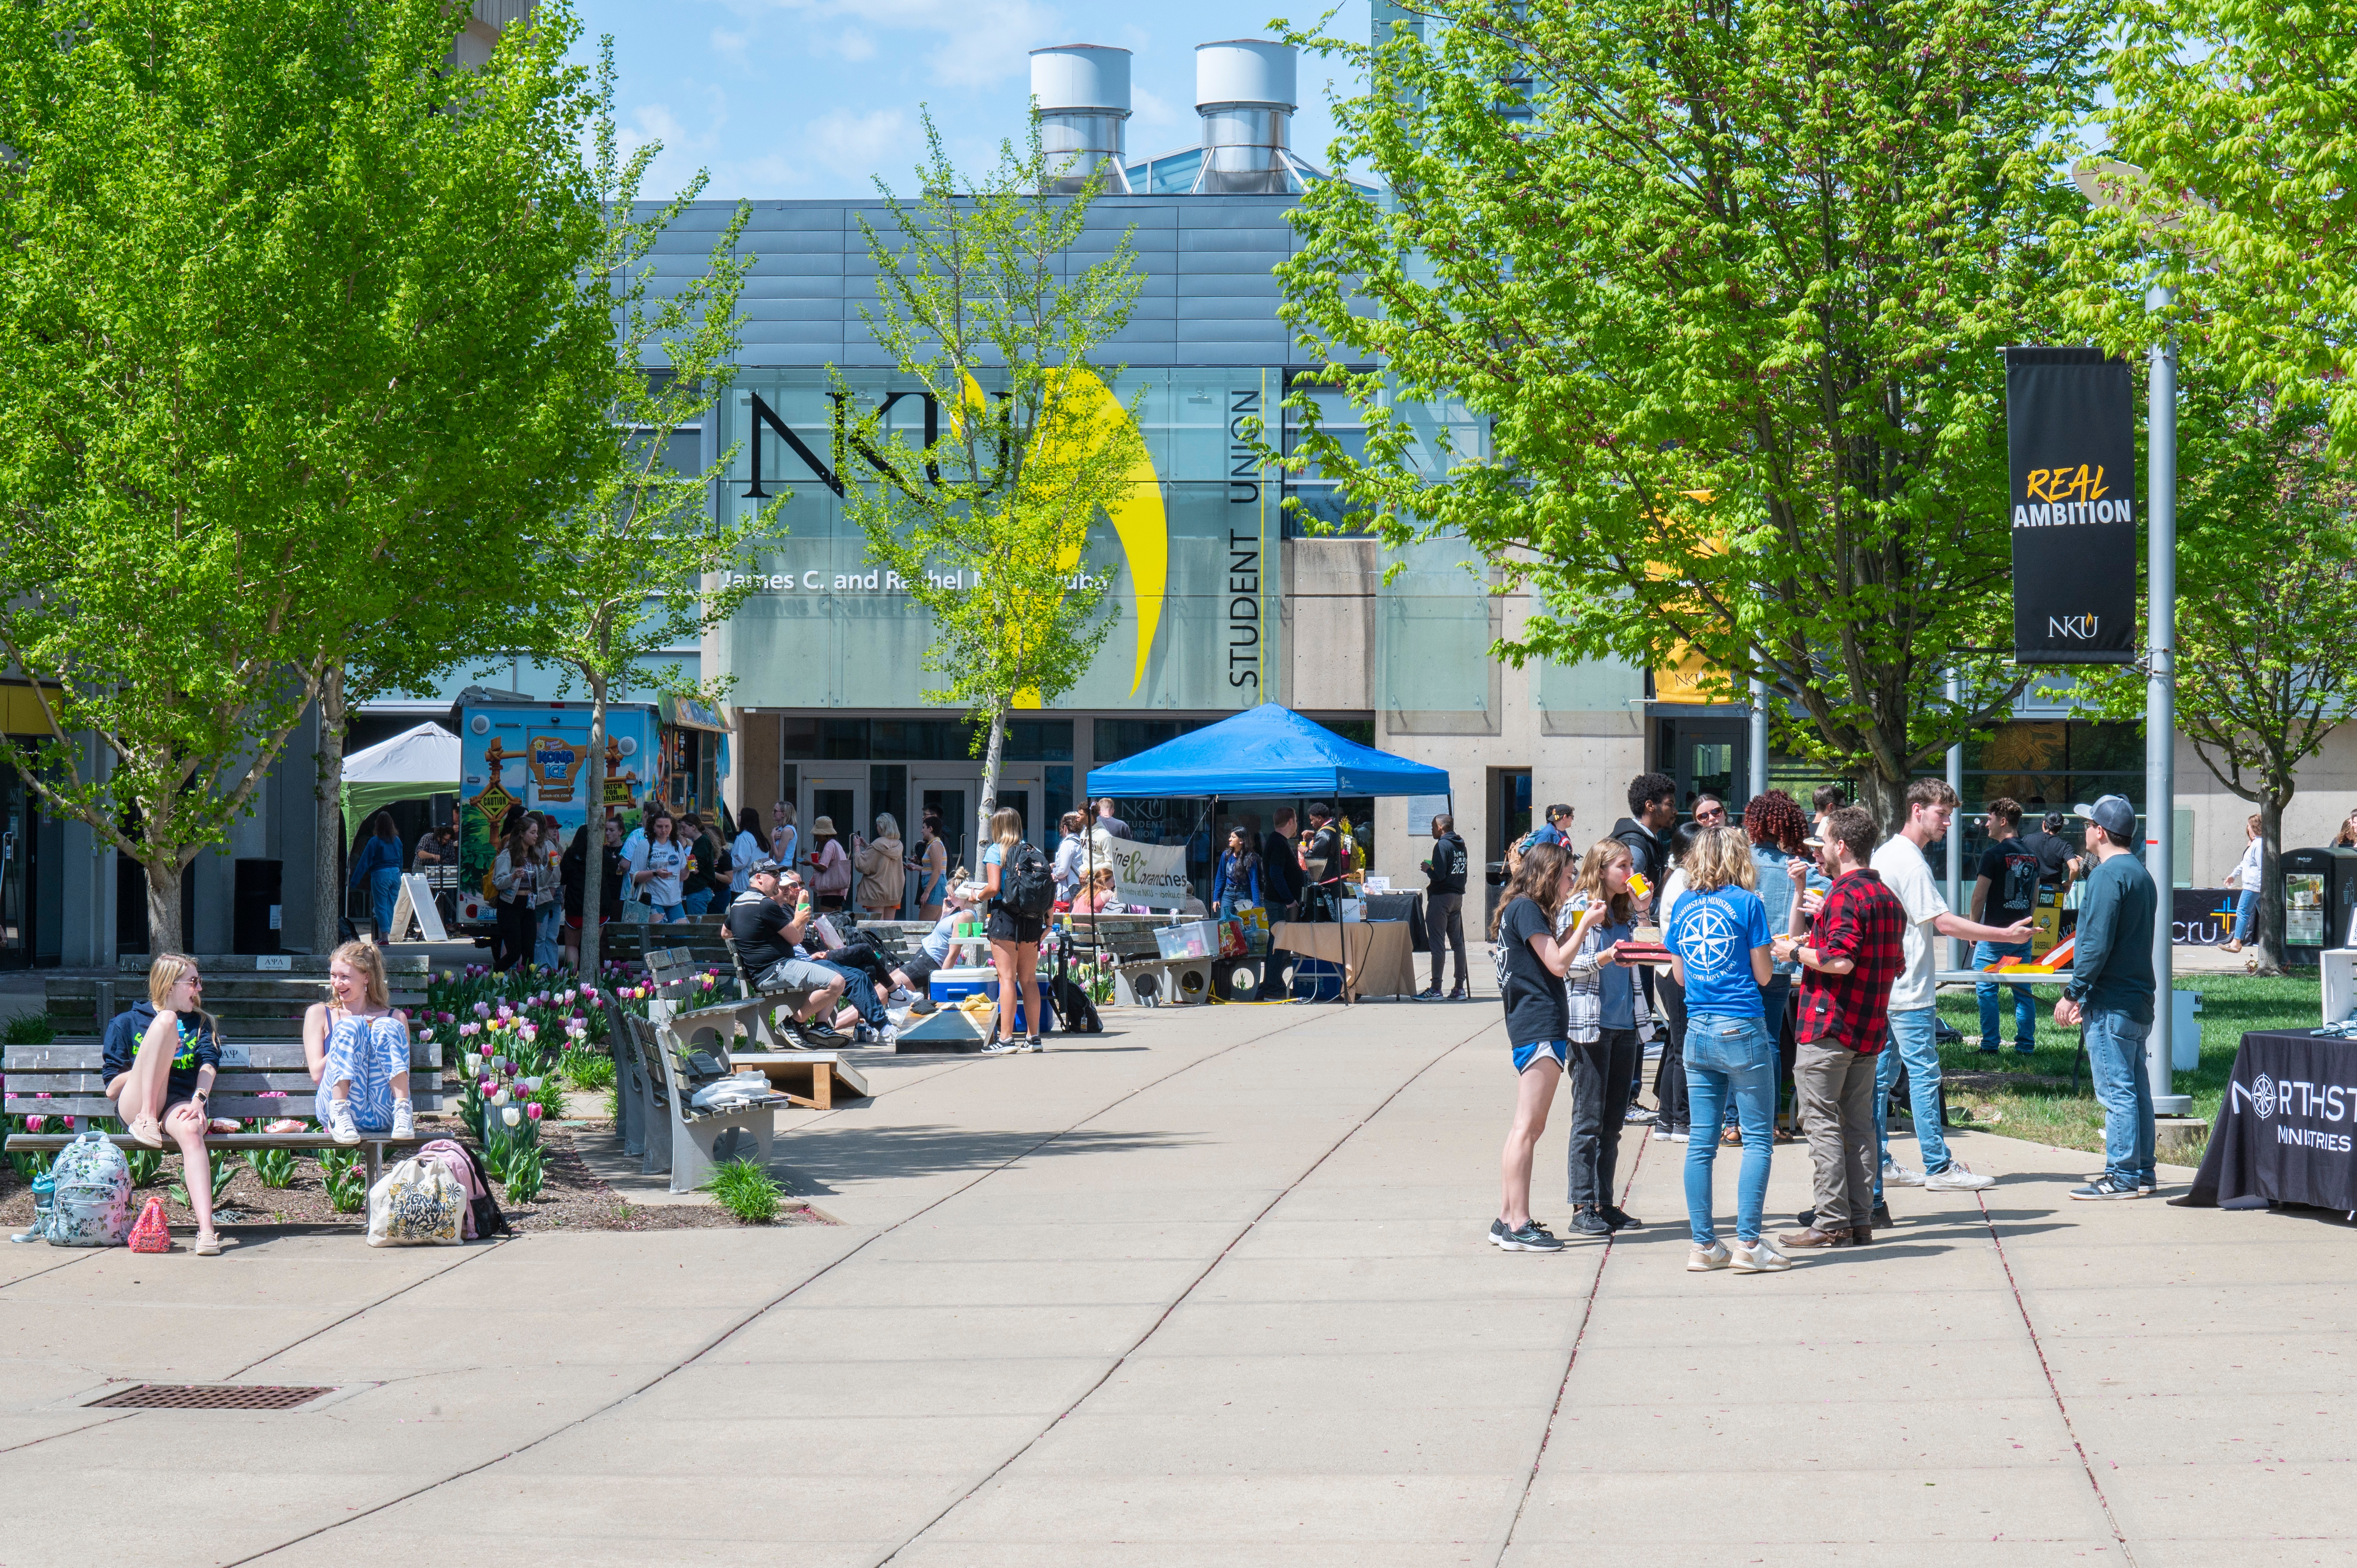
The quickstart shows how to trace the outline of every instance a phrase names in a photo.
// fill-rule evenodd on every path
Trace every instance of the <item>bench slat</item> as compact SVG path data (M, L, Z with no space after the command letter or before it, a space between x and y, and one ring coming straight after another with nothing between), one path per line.
M324 1133L210 1134L206 1140L207 1148L231 1149L308 1149L338 1146ZM77 1140L77 1135L44 1133L11 1133L5 1140L5 1150L58 1150ZM405 1139L363 1133L360 1143L350 1147L363 1148L372 1144L390 1147L420 1145L450 1135L446 1132L428 1131ZM121 1147L142 1147L127 1133L109 1133L108 1141ZM167 1151L178 1146L167 1139Z
M71 1041L60 1039L41 1045L9 1046L5 1052L5 1071L11 1075L25 1072L101 1069L103 1060L102 1044L94 1038ZM308 1070L304 1047L299 1038L289 1041L230 1042L223 1045L222 1075L240 1070ZM411 1043L411 1071L414 1072L441 1066L439 1045L413 1037Z
M209 1103L213 1115L240 1120L270 1120L284 1116L309 1116L315 1102L308 1095L265 1099L252 1095L216 1095ZM116 1103L102 1095L53 1096L48 1099L20 1097L12 1091L4 1101L6 1115L116 1116ZM413 1083L413 1108L420 1113L442 1110L439 1090L425 1090Z
M310 1096L317 1085L307 1071L250 1071L229 1069L218 1073L213 1090L216 1096L233 1093L258 1095L271 1091ZM70 1093L104 1095L105 1076L93 1072L57 1072L26 1073L13 1071L7 1075L7 1089L11 1099L47 1093L52 1095ZM411 1089L439 1088L439 1072L431 1070L410 1074Z

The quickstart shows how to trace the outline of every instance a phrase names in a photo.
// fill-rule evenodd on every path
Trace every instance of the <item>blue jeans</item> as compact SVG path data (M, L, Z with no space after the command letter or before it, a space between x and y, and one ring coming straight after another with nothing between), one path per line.
M856 1010L862 1021L879 1031L889 1024L886 1004L876 997L873 982L868 975L857 970L820 959L819 967L841 977L845 981L844 1001Z
M1927 1176L1946 1170L1951 1161L1940 1122L1941 1066L1936 1045L1936 1010L1926 1008L1889 1011L1889 1030L1898 1050L1885 1049L1878 1058L1875 1110L1878 1157L1875 1195L1878 1205L1883 1197L1879 1166L1889 1163L1888 1107L1889 1094L1902 1062L1909 1076L1912 1112L1922 1168Z
M2247 943L2252 940L2258 896L2258 888L2243 889L2239 896L2232 937L2234 941Z
M715 897L714 890L702 889L684 896L681 906L688 918L699 918L706 912Z
M1983 980L1975 984L1980 1016L1982 1049L1996 1050L2002 1045L1999 1019L1998 982ZM2010 985L2015 1015L2015 1036L2018 1049L2028 1051L2035 1047L2036 1001L2029 985ZM2002 958L2028 959L2031 950L2029 943L2010 944L1975 943L1971 961L1974 969L1980 970Z
M1684 1041L1684 1057L1695 1136L1690 1140L1684 1175L1690 1228L1695 1245L1707 1248L1717 1240L1713 1221L1713 1173L1718 1141L1703 1131L1718 1126L1723 1107L1731 1098L1742 1127L1744 1155L1738 1177L1736 1235L1747 1246L1759 1240L1772 1155L1772 1130L1777 1079L1776 1047L1761 1018L1717 1015L1690 1015Z
M687 918L684 906L681 904L662 905L650 903L648 907L654 911L654 923L679 923Z
M370 875L368 887L378 943L382 944L393 940L391 927L401 886L401 874L396 868L380 867Z
M2125 1011L2087 1006L2082 1024L2094 1091L2105 1112L2105 1174L2121 1181L2157 1185L2155 1112L2150 1079L2147 1072L2147 1053L2152 1023L2134 1021Z
M1234 920L1243 918L1243 910L1253 907L1246 898L1231 891L1223 895L1219 903L1217 918L1222 920Z

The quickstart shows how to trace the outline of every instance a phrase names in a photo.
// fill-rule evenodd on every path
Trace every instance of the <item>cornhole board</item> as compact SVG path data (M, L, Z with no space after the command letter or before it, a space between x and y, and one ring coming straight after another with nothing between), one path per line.
M898 1031L897 1054L979 1054L985 1042L985 1024L993 1015L985 1015L979 1018L958 1008L944 1006L927 1015L911 1018L908 1026Z
M820 1109L831 1109L837 1091L851 1097L866 1098L871 1093L863 1077L836 1052L802 1050L777 1052L729 1052L729 1063L736 1069L759 1069L775 1087Z

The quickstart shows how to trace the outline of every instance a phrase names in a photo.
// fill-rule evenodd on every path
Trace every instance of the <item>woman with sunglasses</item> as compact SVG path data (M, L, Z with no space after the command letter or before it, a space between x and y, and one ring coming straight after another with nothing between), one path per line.
M112 1021L102 1046L105 1090L135 1141L151 1148L162 1148L167 1132L180 1145L184 1162L183 1178L199 1230L195 1251L199 1256L215 1256L221 1251L213 1222L210 1161L204 1142L209 1130L237 1131L236 1122L215 1122L210 1116L209 1103L221 1053L214 1019L201 1009L202 981L194 959L168 951L155 958L148 975L149 998Z

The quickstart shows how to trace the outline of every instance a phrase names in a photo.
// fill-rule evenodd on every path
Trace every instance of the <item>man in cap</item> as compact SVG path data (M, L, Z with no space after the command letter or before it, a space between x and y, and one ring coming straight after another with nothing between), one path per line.
M2105 1168L2070 1196L2081 1200L2133 1199L2152 1192L2156 1184L2155 1112L2146 1058L2155 1015L2156 983L2152 956L2158 894L2150 875L2133 853L2137 816L2124 797L2107 794L2083 810L2086 858L2093 862L2082 894L2071 980L2053 1012L2059 1026L2081 1026L2096 1095L2105 1111Z
M778 862L764 857L750 868L748 891L731 901L723 921L745 970L764 993L787 993L796 1024L817 1023L847 1031L856 1021L857 1014L848 1008L838 1012L846 983L839 972L809 959L799 947L813 915L810 897L794 883L788 906L789 886Z

